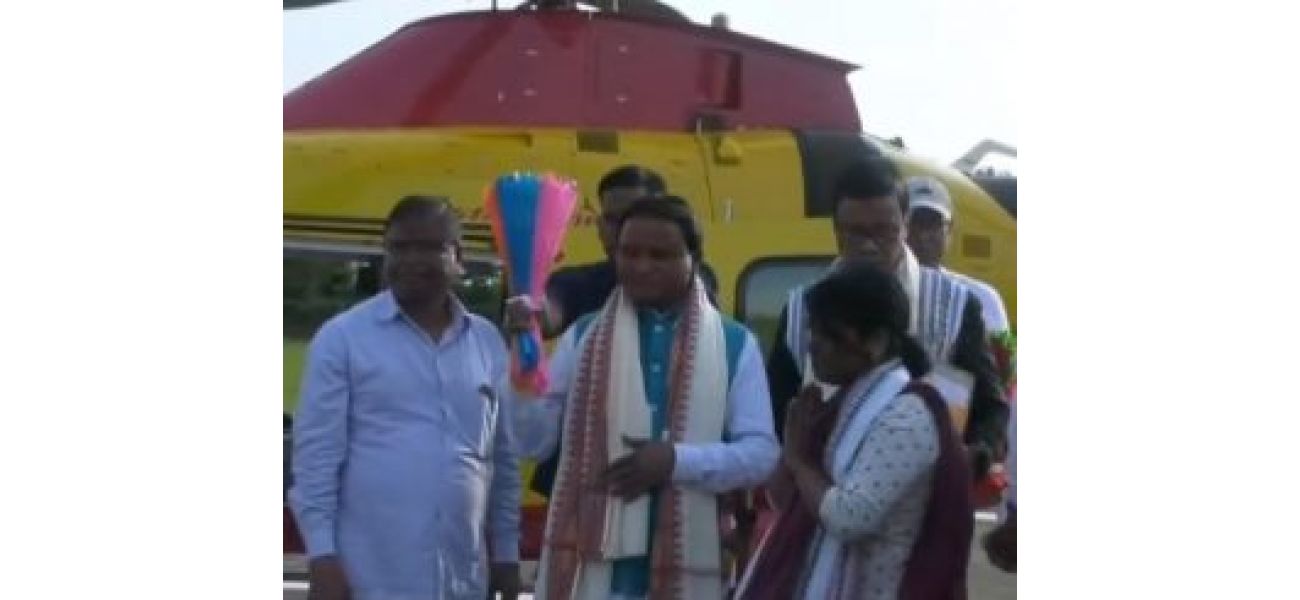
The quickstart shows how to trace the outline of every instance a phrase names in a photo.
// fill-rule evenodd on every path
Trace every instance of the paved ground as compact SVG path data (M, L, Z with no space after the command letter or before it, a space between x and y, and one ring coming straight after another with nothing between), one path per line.
M1015 576L1001 572L991 565L979 545L979 539L992 528L991 524L977 521L975 546L973 550L970 568L970 584L969 588L971 600L1014 600L1016 596ZM300 557L285 558L285 579L284 600L306 600L307 596L305 581L305 564ZM521 597L525 600L533 600L530 595Z
M992 529L992 524L977 521L976 532L969 571L969 596L971 600L1014 600L1016 596L1016 580L1014 575L1005 573L992 566L989 562L985 553L979 543L984 534Z

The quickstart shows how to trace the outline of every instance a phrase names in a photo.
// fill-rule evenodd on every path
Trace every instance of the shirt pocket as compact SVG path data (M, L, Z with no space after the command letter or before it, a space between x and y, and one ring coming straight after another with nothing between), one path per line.
M448 399L451 403L456 426L454 437L466 453L485 461L491 458L500 402L495 389L487 378L480 373L471 373L468 379L455 383L456 393Z
M467 335L467 343L457 350L456 368L444 370L445 405L452 414L449 423L454 431L450 431L447 438L455 443L459 453L481 461L488 461L492 455L500 402L495 384L493 363L484 342L471 335Z
M482 408L482 415L476 417L475 422L480 427L476 437L478 444L478 450L477 455L485 460L490 459L494 445L500 400L497 396L495 388L485 382L478 387L475 394Z

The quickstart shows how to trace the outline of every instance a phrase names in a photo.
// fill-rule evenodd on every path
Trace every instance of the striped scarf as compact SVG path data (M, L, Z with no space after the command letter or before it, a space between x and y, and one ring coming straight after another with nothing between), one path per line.
M580 360L567 405L559 470L551 502L537 591L540 600L581 600L609 598L613 560L646 555L653 539L649 596L656 599L711 600L722 598L717 496L669 485L662 488L654 532L649 531L649 495L626 502L595 487L596 478L613 461L629 452L622 438L648 439L652 428L644 391L636 310L620 289L615 289L582 342ZM722 441L727 386L726 349L721 316L708 301L697 278L674 335L669 376L668 420L665 436L667 442L706 443Z
M919 265L911 251L905 248L904 256L896 270L896 274L909 300L911 325L909 333L919 341L934 362L940 364L949 363L957 341L964 309L970 293L956 278L941 271ZM809 324L805 306L805 297L809 284L791 290L788 300L785 343L795 360L797 368L806 383L812 382L812 374L809 365ZM837 258L828 271L832 272L842 264Z

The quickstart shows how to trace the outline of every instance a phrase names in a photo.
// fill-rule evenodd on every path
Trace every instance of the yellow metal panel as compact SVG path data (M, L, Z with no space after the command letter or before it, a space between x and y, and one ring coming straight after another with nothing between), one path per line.
M734 305L735 278L751 258L776 251L765 244L765 236L744 235L745 228L769 222L783 229L802 215L802 183L797 145L787 132L750 133L736 136L744 155L742 162L707 173L702 139L693 134L653 132L616 132L618 152L578 152L574 130L550 129L508 131L472 129L442 129L347 132L290 133L285 136L284 210L286 217L299 215L381 219L400 196L416 193L448 196L469 221L482 220L482 189L498 175L513 170L552 170L577 180L582 194L580 213L564 245L564 264L581 264L603 258L595 231L596 189L599 178L615 167L633 163L653 169L665 176L671 192L690 200L705 229L706 257L722 281L722 302L728 312ZM808 245L830 234L826 226L809 227L804 237L786 238L786 242L803 239ZM734 220L726 221L720 212L728 203ZM331 234L338 239L357 239L358 235Z
M582 208L564 248L566 265L589 262L603 257L595 233L596 185L601 175L618 166L635 162L664 174L671 191L688 199L705 225L706 256L721 280L723 305L729 312L734 305L735 278L751 261L764 256L834 252L829 219L805 219L801 158L795 139L786 131L731 132L722 137L689 133L597 131L598 151L579 151L576 131L569 129L449 129L291 133L285 134L284 205L286 214L381 219L399 196L414 193L446 195L470 221L482 221L482 189L497 176L512 170L551 170L578 180L582 194ZM948 261L951 268L992 283L1001 293L1015 322L1015 221L970 179L956 170L886 147L905 175L930 174L948 185L958 209L953 244ZM979 249L983 243L988 256L963 256L964 246ZM732 159L718 163L718 145L725 142ZM969 237L974 245L962 244Z

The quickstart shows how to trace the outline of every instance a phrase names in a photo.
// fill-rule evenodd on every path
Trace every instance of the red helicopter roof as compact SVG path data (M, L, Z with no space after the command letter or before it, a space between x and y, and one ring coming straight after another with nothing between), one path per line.
M861 125L847 78L856 65L726 30L659 19L574 11L479 11L433 17L410 23L376 44L287 94L284 99L284 129L291 130L456 126L543 126L683 131L704 128L794 128L860 132Z

